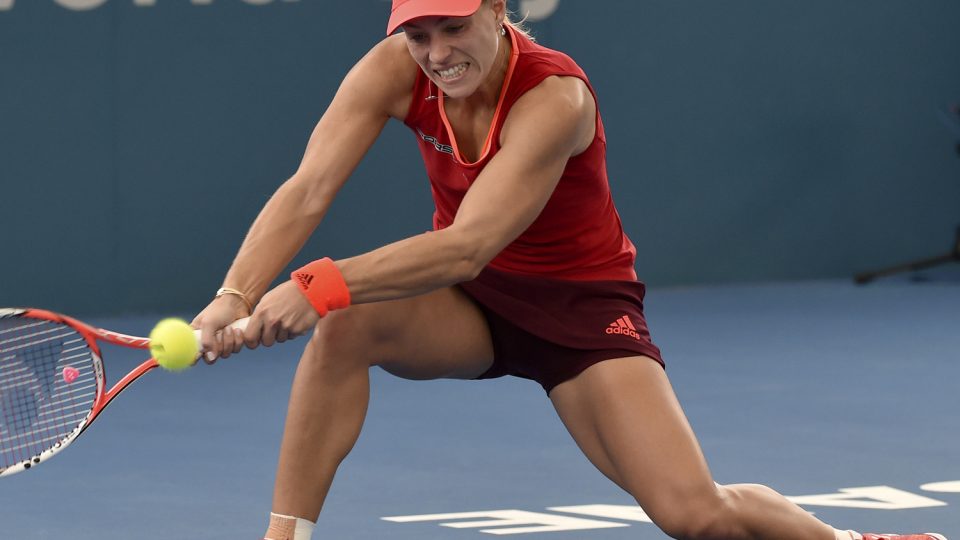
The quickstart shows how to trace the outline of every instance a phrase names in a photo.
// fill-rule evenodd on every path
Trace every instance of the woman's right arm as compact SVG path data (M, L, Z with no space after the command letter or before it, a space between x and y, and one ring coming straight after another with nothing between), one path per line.
M322 220L336 194L372 145L390 117L403 118L408 107L417 67L410 57L401 36L393 36L378 44L347 74L333 100L313 131L298 169L272 196L253 223L223 281L223 286L241 291L251 304L255 305L281 270L290 262ZM215 299L194 319L193 325L203 330L203 349L220 355L220 344L214 333L238 318L249 315L247 306L240 297L228 294Z

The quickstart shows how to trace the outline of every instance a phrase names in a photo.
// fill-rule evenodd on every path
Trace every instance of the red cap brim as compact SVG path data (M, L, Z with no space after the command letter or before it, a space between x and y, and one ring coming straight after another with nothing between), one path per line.
M393 8L387 27L387 35L391 34L399 27L410 20L421 17L432 16L465 17L474 14L479 8L483 0L408 0Z

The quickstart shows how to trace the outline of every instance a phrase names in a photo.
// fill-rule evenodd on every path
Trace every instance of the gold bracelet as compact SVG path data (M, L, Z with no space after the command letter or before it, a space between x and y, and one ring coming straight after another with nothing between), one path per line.
M250 315L253 311L253 305L243 292L233 288L227 287L222 287L216 292L215 299L225 295L234 295L239 297L243 302L247 308Z

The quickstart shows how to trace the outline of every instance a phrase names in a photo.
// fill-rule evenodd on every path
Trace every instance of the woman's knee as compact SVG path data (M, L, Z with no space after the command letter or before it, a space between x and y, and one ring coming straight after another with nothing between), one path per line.
M648 511L649 516L660 529L669 536L678 540L714 540L740 538L736 525L732 520L732 502L727 493L718 486L714 489L701 490L693 493L677 493L667 496L658 496L656 506Z
M343 310L332 311L317 322L304 356L314 362L323 362L329 359L338 363L360 362L369 366L375 364L380 355L377 351L383 351L389 347L389 332L384 330L384 317L377 317L375 305L359 304Z

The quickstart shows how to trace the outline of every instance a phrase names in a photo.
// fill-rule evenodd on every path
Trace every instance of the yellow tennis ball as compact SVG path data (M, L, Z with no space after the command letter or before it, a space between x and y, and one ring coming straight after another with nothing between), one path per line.
M161 367L171 371L179 371L187 369L193 365L199 353L199 346L193 328L183 320L174 318L170 318L160 321L149 334L151 353Z

